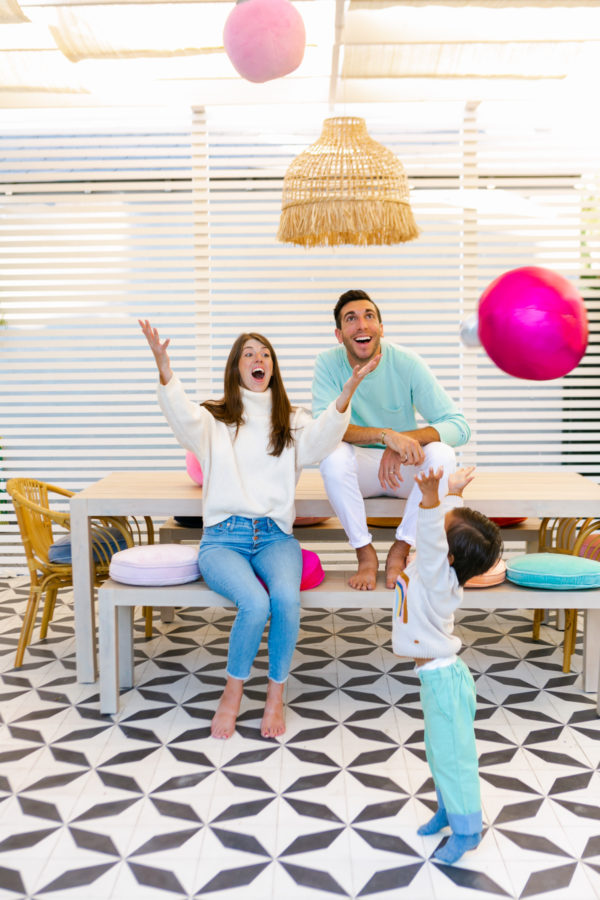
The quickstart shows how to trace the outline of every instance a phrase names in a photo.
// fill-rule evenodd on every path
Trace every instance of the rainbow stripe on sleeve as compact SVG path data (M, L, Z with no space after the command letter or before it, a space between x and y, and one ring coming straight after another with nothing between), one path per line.
M398 576L395 591L394 619L401 618L403 623L406 623L408 618L408 590L410 578L403 572Z

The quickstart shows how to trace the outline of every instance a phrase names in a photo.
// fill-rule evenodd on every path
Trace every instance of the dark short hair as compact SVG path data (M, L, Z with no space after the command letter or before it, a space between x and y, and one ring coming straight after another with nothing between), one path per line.
M365 291L358 289L351 289L342 294L339 298L334 308L333 313L337 329L341 329L341 309L348 303L359 300L365 300L370 302L373 306L377 314L378 320L381 324L382 318L379 308Z
M502 554L503 544L498 526L487 517L478 511L465 507L458 507L453 510L453 519L447 531L449 551L453 558L452 566L457 574L459 585L463 585L471 578L484 573L494 566Z

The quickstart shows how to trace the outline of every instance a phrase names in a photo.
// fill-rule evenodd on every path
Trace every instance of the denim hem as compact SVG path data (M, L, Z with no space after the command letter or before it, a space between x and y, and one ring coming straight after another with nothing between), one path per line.
M235 675L226 670L226 675L228 678L232 678L236 680L238 680L245 681L249 679L251 672L250 672L245 676L241 676Z

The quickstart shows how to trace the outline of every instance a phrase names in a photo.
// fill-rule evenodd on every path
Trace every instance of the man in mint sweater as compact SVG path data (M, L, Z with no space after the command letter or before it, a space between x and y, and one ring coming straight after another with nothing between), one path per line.
M407 499L404 516L397 530L386 560L386 585L394 590L397 577L405 569L408 554L415 541L416 514L422 496L414 477L420 472L442 467L445 474L439 490L447 492L447 478L456 468L455 448L469 441L470 430L466 420L420 356L404 347L384 340L380 310L363 290L350 290L342 294L334 309L338 346L322 352L316 359L313 382L313 415L317 416L339 392L357 363L363 365L378 354L382 354L378 367L364 379L353 397L351 422L339 447L322 462L321 471L328 497L357 555L358 569L349 580L350 586L361 591L375 588L378 561L367 525L363 498L385 494ZM417 428L415 410L427 424Z

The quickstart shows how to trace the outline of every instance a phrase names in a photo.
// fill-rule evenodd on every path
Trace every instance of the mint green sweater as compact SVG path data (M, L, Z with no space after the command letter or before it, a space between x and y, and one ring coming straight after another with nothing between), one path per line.
M352 399L351 424L364 427L390 428L398 432L411 431L418 427L415 412L438 431L441 441L453 447L461 446L469 440L471 432L466 420L424 361L417 353L381 339L382 358L375 371L368 375L357 389ZM340 345L319 354L315 362L312 390L313 400L313 417L319 415L340 392L352 372L344 346Z

